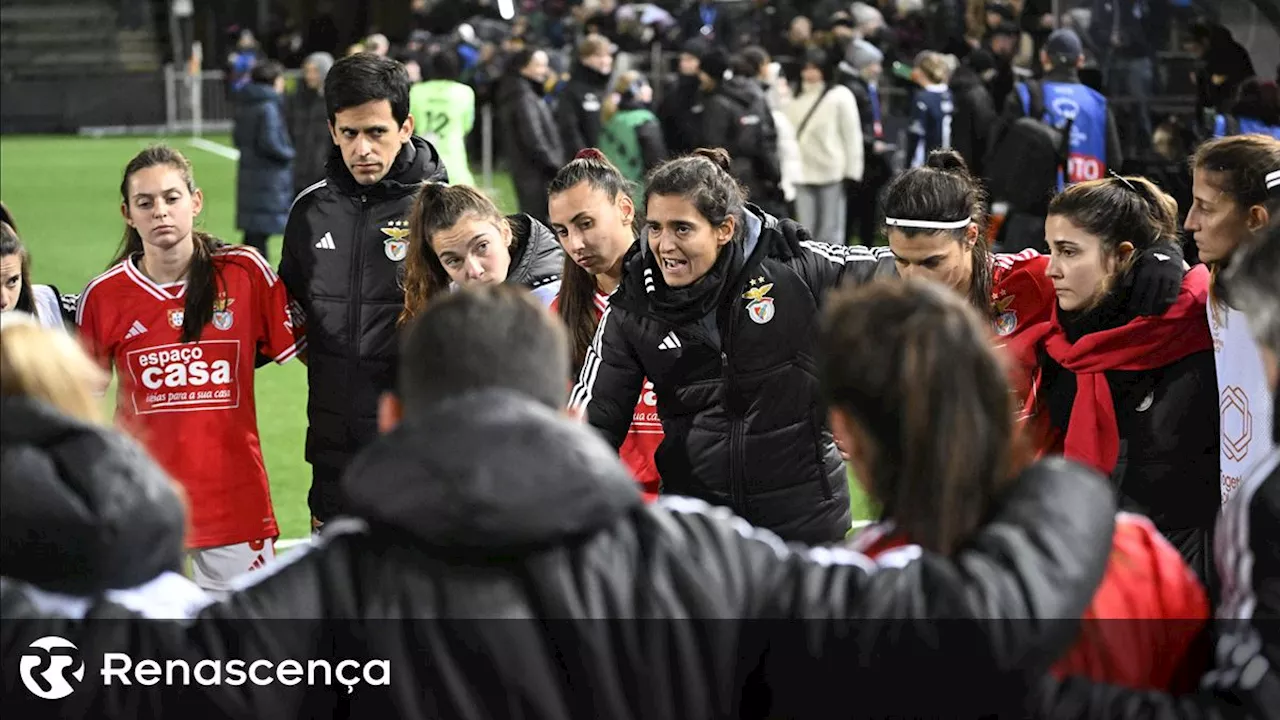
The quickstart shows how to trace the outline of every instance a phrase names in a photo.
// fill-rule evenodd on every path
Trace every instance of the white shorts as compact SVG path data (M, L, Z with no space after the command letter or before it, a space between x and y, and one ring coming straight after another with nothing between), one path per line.
M232 582L241 575L260 569L275 558L275 540L271 538L230 545L189 550L188 555L191 560L192 578L200 588L212 591L227 591L232 589Z

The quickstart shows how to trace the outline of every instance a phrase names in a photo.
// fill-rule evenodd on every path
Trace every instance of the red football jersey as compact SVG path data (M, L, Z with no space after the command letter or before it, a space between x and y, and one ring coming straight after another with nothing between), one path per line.
M1049 257L1029 249L1016 254L997 254L992 257L992 295L993 321L996 333L1003 337L1015 336L1025 328L1050 319L1056 300L1054 288L1046 273Z
M663 428L656 411L657 401L653 384L646 378L634 412L633 419L628 435L619 451L619 455L640 484L647 498L652 499L658 495L660 488L660 476L654 462L654 454L664 437ZM596 292L594 301L597 323L608 306L609 298L607 294ZM551 305L552 311L558 311L558 296Z
M1117 516L1110 559L1105 574L1083 618L1080 634L1071 649L1051 669L1057 677L1079 676L1140 690L1191 691L1206 668L1207 652L1198 645L1208 624L1209 604L1205 591L1179 553L1145 517L1120 512ZM918 556L919 551L890 521L865 527L850 542L851 548L887 565L897 566Z
M197 342L181 343L186 283L158 285L140 272L131 257L91 281L82 294L76 316L81 335L93 355L108 369L114 366L119 380L116 422L139 439L161 466L185 488L190 519L188 548L214 547L278 536L258 434L254 387L255 356L258 352L282 364L305 349L305 333L295 322L284 286L259 252L242 246L225 246L212 256L219 285L212 318Z

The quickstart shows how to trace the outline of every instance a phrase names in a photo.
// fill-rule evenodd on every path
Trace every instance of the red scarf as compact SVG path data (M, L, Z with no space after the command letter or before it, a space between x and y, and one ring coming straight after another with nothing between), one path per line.
M1111 390L1103 372L1152 370L1166 366L1194 353L1210 349L1212 344L1206 313L1210 274L1203 264L1185 274L1178 300L1164 315L1139 317L1120 327L1088 334L1073 343L1068 340L1059 320L1056 302L1051 320L1026 329L1015 341L1024 359L1037 357L1039 348L1077 378L1077 389L1065 435L1063 454L1098 469L1109 476L1118 461L1120 439ZM1035 411L1036 395L1033 391L1027 401L1026 412ZM1039 387L1041 371L1037 369L1035 387Z

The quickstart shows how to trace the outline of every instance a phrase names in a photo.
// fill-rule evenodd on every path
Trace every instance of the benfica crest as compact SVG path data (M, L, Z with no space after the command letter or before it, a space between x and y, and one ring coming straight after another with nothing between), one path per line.
M393 220L379 230L388 237L384 242L384 252L388 259L394 262L402 261L407 256L409 231L407 220Z
M1017 328L1018 320L1017 314L1015 310L1009 309L1015 297L1014 295L1009 295L1001 298L994 302L993 306L995 314L994 327L999 336L1006 336L1010 334Z
M764 277L751 279L750 283L753 287L743 294L743 298L750 301L746 307L749 318L754 322L761 325L769 323L773 318L775 314L774 298L768 297L767 293L771 291L773 283L764 283Z
M214 304L214 312L212 318L212 324L217 330L226 331L232 327L234 320L234 316L232 312L229 308L234 302L234 298L228 298L224 296L219 296Z

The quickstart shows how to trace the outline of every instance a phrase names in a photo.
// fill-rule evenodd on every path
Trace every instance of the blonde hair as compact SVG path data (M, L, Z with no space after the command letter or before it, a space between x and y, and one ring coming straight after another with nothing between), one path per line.
M618 111L622 96L626 94L637 84L645 80L644 75L634 69L621 73L615 82L611 94L606 100L601 111L601 119L602 123L608 123Z
M0 397L24 397L43 402L65 414L85 422L102 423L102 411L99 399L93 390L106 384L106 374L94 363L75 339L63 331L44 328L33 319L23 318L16 313L6 313L5 322L0 327Z

